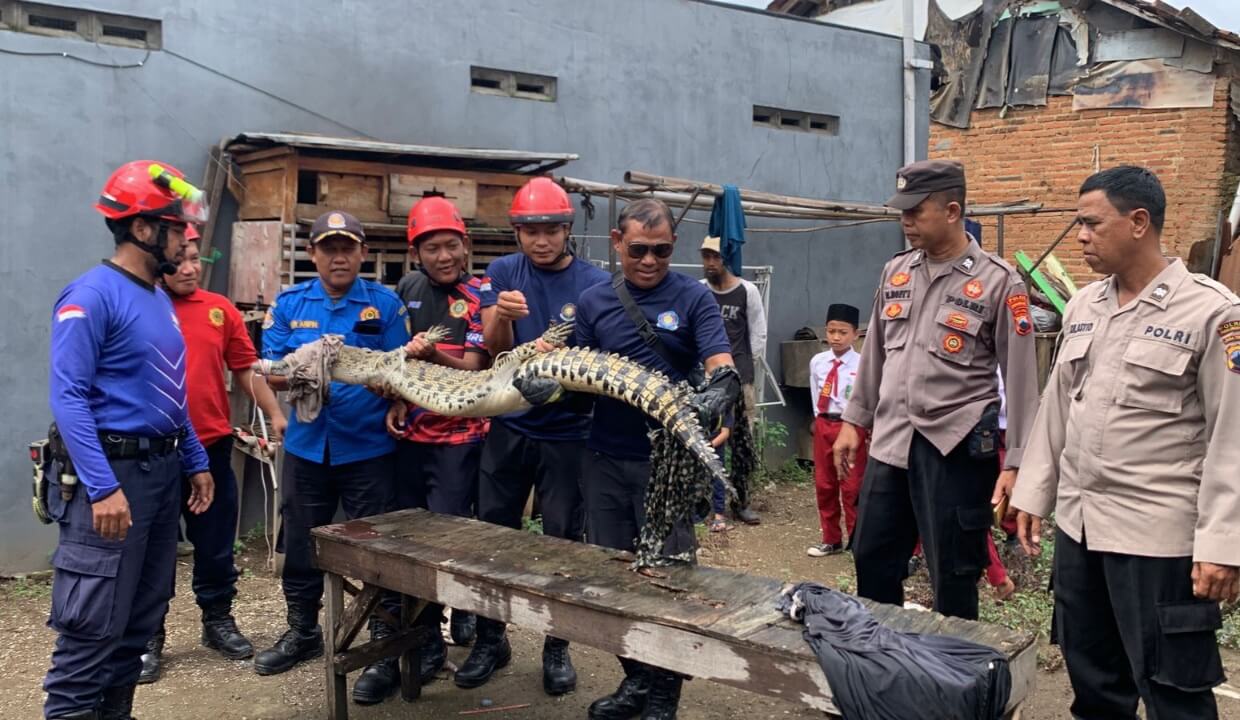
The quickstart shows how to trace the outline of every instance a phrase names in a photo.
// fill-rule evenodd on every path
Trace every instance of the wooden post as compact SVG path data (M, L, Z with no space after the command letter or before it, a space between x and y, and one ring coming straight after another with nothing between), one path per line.
M348 720L347 678L345 674L336 672L335 663L337 631L343 614L343 579L340 575L330 572L325 572L325 616L323 632L325 672L328 720Z
M420 670L422 653L425 648L425 643L419 642L399 655L399 665L402 701L413 702L420 696L421 690ZM425 608L425 603L418 603L417 599L402 593L401 598L400 624L398 630L399 634L415 633L421 630L413 626L420 608ZM434 630L439 631L438 625Z

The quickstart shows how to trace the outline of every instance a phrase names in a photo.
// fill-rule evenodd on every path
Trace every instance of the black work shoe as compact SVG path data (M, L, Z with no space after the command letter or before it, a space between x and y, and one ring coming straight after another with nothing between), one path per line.
M299 663L321 656L324 650L321 627L316 626L310 631L290 627L272 647L257 654L254 659L254 669L256 674L265 676L279 674L287 671Z
M97 711L92 709L93 710L83 710L67 715L59 715L47 720L98 720L99 716Z
M420 679L422 686L434 681L446 662L447 654L447 644L436 627L429 645L420 648Z
M203 646L217 651L226 658L232 660L240 660L252 656L254 652L252 644L238 629L229 608L221 610L204 610L201 642Z
M542 656L543 686L546 693L553 696L561 695L574 691L577 683L577 674L571 660L568 649L569 645L568 641L549 636L545 638Z
M450 620L450 635L453 643L458 646L468 646L474 642L476 634L476 617L473 613L452 609Z
M647 672L639 671L626 676L613 694L595 700L588 708L588 720L628 720L639 715L646 707L649 688L649 678Z
M675 720L677 713L683 681L681 676L664 670L656 669L651 671L649 690L645 708L641 716L641 720Z
M735 518L748 525L757 525L761 524L761 518L758 513L747 507L735 511Z
M148 641L144 652L141 656L142 667L137 683L142 684L154 683L160 679L162 672L162 656L165 640L164 631L160 630Z
M501 634L498 639L484 637L480 634L466 660L456 672L454 677L456 686L467 689L479 687L486 683L496 671L506 666L511 661L511 648L506 634Z
M355 683L353 690L353 701L360 705L370 705L379 703L385 700L399 688L400 678L398 662L396 658L385 658L366 667Z
M136 685L107 688L102 695L97 716L99 720L134 720L131 716Z

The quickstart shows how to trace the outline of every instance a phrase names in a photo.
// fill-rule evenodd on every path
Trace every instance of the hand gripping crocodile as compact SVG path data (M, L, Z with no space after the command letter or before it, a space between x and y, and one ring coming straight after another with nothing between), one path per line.
M561 324L549 328L540 339L556 349L540 353L532 341L499 355L487 371L465 371L407 358L403 349L383 352L347 346L339 335L329 335L307 344L278 361L261 360L252 367L261 374L288 377L291 398L302 421L313 421L327 396L331 381L368 386L402 398L420 407L442 415L464 417L490 417L518 411L558 399L566 391L604 395L640 409L661 424L717 478L730 487L726 471L707 439L691 401L692 390L687 383L674 383L665 375L618 355L581 348L563 347L573 325ZM447 329L437 326L426 333L426 341L432 343L447 339Z

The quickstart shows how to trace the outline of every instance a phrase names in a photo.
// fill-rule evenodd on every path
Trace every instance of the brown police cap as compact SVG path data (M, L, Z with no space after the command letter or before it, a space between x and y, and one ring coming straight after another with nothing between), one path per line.
M911 163L903 167L897 172L896 193L885 203L889 207L902 210L909 210L915 207L932 193L966 186L964 167L960 162L953 160L929 160Z
M330 211L320 215L312 225L309 241L312 245L327 237L337 235L349 238L359 243L365 243L365 234L361 223L355 217L348 213L340 211Z

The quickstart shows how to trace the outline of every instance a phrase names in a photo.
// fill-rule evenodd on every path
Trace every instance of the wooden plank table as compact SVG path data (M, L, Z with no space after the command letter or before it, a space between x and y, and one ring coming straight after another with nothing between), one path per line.
M829 713L836 712L826 677L802 635L802 627L774 610L782 582L699 565L655 569L656 577L632 572L627 553L419 510L408 510L316 528L312 532L318 566L327 574L325 649L329 719L347 718L346 674L382 656L402 654L402 668L417 667L417 647L426 637L410 626L416 610L407 600L399 632L387 640L351 648L383 588L506 622L703 679L804 704ZM885 625L902 631L951 635L994 647L1008 656L1013 682L1007 717L1018 718L1020 703L1031 693L1036 671L1036 645L1032 636L994 626L866 601L873 614ZM402 695L410 700L418 695L416 672L402 672ZM343 603L346 589L356 597L347 609ZM357 589L346 578L362 581Z

